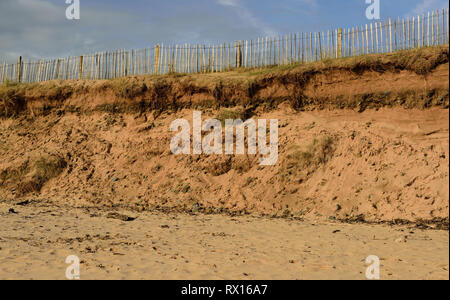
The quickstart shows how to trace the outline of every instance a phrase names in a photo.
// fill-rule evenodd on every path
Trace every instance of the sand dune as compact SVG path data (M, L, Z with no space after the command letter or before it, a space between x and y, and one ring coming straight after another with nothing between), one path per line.
M81 279L365 279L366 257L376 254L381 260L381 279L449 279L449 247L449 49L444 46L388 54L263 69L243 69L222 73L134 77L105 81L57 81L32 85L8 83L0 89L0 279L65 279L65 257L76 254L81 260ZM172 120L183 118L191 122L194 110L201 110L203 118L279 119L279 156L275 166L259 166L259 155L174 155L169 148L174 133L169 130Z

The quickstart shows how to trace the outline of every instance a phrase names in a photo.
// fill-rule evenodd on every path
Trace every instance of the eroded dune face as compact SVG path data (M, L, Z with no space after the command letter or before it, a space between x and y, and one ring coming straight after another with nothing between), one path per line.
M261 114L257 117L279 120L279 159L275 166L259 166L258 155L173 155L170 149L170 141L173 135L169 130L170 122L176 118L192 118L192 110L185 110L161 116L99 113L78 116L74 114L59 116L53 114L30 121L11 119L1 121L1 171L0 194L2 198L38 199L77 206L106 205L128 205L143 209L168 208L178 210L216 212L226 211L263 213L290 216L316 216L344 218L363 216L366 220L421 219L448 218L449 168L448 109L435 108L427 110L388 108L360 113L348 110L331 111L297 112L282 104L279 109ZM209 111L210 118L216 116L217 112Z
M1 94L4 100L0 114L9 116L0 120L0 199L32 199L76 206L126 206L144 210L200 211L210 213L230 212L240 214L247 212L281 216L332 218L347 220L388 221L399 219L414 221L448 219L449 188L448 46L433 54L425 53L426 72L407 63L394 63L390 57L343 67L321 64L313 68L300 67L277 74L254 75L240 72L179 77L145 78L132 78L109 82L47 83ZM192 122L193 110L201 110L205 118L277 119L279 127L278 161L274 166L258 165L260 155L173 155L169 145L174 133L169 130L172 121L182 118ZM15 100L17 105L7 105Z

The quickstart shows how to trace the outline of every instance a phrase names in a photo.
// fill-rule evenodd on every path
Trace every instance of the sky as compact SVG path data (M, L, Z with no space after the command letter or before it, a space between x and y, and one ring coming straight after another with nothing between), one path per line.
M292 32L306 32L323 31L341 27L346 28L371 22L366 17L367 0L180 0L80 0L80 20L70 20L66 19L66 0L0 0L0 62L15 63L20 55L26 60L35 60L43 58L60 58L118 49L132 49L150 47L159 43L178 44L190 43L213 44L238 40L248 40L266 36L275 36ZM406 17L437 9L448 8L448 0L380 0L382 21L390 17Z

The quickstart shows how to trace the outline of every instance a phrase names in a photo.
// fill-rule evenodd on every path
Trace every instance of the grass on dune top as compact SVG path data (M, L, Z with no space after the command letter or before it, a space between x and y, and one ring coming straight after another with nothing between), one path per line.
M152 75L132 76L108 80L57 80L38 83L19 83L8 81L0 85L0 115L7 116L14 115L14 112L20 111L19 107L24 106L28 99L41 99L62 101L75 93L85 93L106 90L111 90L118 98L131 99L147 90L147 87L161 85L166 87L173 83L180 82L188 83L192 86L199 89L212 90L219 84L223 85L246 84L288 74L296 74L300 75L315 72L324 72L341 69L357 73L369 70L383 72L389 70L406 70L421 75L428 74L441 64L448 63L449 59L449 45L441 46L399 51L387 54L372 54L353 57L334 59L327 58L320 61L308 63L296 63L278 66L270 66L262 68L241 68L219 73L193 74L174 73L165 75Z
M96 82L101 83L109 82L119 84L128 79L138 78L143 80L156 81L160 79L186 79L210 80L214 78L221 79L229 78L232 79L243 79L265 75L276 75L276 74L290 71L303 72L317 71L330 68L357 69L366 66L370 66L374 67L382 65L390 65L400 69L410 70L418 74L427 74L438 65L449 61L449 45L444 46L428 47L418 49L402 50L391 53L383 54L373 54L341 58L326 58L319 61L303 63L299 62L283 65L273 65L257 68L238 68L228 71L213 73L196 73L192 74L184 73L174 73L162 75L145 75L131 76L107 80L56 80L39 83L20 83L8 81L0 86L0 89L21 87L30 89L42 86L46 89L64 84L68 85L91 84Z

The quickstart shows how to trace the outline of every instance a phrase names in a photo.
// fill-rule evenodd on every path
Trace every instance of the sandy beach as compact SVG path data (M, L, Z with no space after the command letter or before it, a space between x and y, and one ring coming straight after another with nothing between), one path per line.
M250 216L235 217L216 215L163 214L155 212L105 211L97 209L75 209L42 204L16 205L4 201L0 205L2 225L0 229L0 279L50 279L65 280L66 256L75 255L81 259L80 279L290 279L366 279L366 256L377 255L381 260L380 279L449 279L449 231L419 229L415 226L395 226L333 223L308 220L303 221Z

